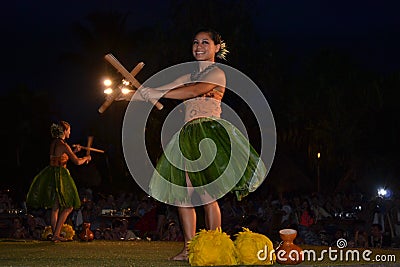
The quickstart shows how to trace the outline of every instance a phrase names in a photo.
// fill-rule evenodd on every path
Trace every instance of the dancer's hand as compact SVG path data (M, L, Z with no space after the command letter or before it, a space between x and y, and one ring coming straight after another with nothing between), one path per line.
M111 95L110 94L110 98L111 98L115 97L114 101L130 101L132 97L132 96L134 93L133 89L132 91L130 91L124 94L125 93L120 92L116 97Z
M146 87L142 87L139 91L142 97L147 101L149 101L149 99L155 99L157 100L162 97L165 93L165 91L159 90L153 89L155 88Z
M86 160L86 164L88 164L91 160L91 156L89 155L87 155L85 156Z
M120 93L116 96L112 95L114 94L108 95L106 96L106 100L111 99L112 99L116 101L146 101L142 96L141 94L136 91L138 90L132 90L127 93Z
M76 153L80 151L81 149L81 145L77 144L73 144L72 146L74 147L74 151L72 152Z

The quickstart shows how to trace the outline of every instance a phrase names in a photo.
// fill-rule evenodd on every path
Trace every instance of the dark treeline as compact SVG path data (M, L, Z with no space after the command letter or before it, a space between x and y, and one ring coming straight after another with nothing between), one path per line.
M76 173L77 183L82 186L97 186L115 190L136 188L124 161L121 144L121 126L127 103L121 102L114 103L104 114L98 114L97 109L104 99L100 93L99 79L106 75L119 75L104 59L104 55L111 52L126 66L133 66L141 61L145 61L145 67L136 77L142 81L166 67L191 60L190 41L195 30L205 26L217 29L227 43L230 51L226 64L239 70L251 78L263 92L270 104L277 128L277 151L274 163L265 186L266 190L297 190L316 191L316 167L320 168L321 192L356 189L368 192L378 181L390 186L398 172L395 166L398 159L399 109L400 68L382 70L368 66L350 50L328 44L312 49L287 49L289 42L257 29L251 10L258 7L256 1L207 1L200 9L197 2L189 1L171 1L167 14L168 20L157 20L150 26L135 27L128 24L128 18L135 16L132 11L122 12L113 10L103 13L91 13L71 26L77 46L73 48L67 47L59 56L59 64L63 66L67 83L60 82L56 93L48 88L31 88L25 84L17 84L0 97L3 119L1 135L5 148L1 165L4 170L1 183L4 188L14 188L19 197L23 197L33 177L48 161L49 126L52 121L62 118L72 123L71 143L85 144L87 135L95 135L95 146L108 151L105 155L96 154L91 166L85 169L71 166L71 171ZM162 121L176 102L163 100L165 110L153 112L147 138L154 140L148 143L150 156L155 161L160 153L159 131ZM232 106L244 120L249 130L250 139L257 147L258 130L253 127L257 125L245 104L228 93L224 101ZM290 180L291 188L281 186L280 181ZM289 161L292 171L281 172L287 165ZM64 100L66 96L74 96L67 104ZM388 41L396 36L386 35ZM317 153L321 153L321 158L317 160Z

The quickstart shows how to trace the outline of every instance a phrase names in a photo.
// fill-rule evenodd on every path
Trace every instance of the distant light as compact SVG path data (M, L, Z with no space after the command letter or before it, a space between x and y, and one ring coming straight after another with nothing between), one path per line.
M109 94L108 95L113 93L113 89L111 88L106 88L104 91L105 94Z
M320 156L320 152L317 153L317 157L319 160Z
M124 79L122 81L123 85L128 86L130 85L130 82Z
M388 193L386 189L382 188L379 188L377 192L378 194L378 196L383 197L385 197L387 194Z
M108 87L112 85L112 81L109 79L105 79L103 82L104 85Z

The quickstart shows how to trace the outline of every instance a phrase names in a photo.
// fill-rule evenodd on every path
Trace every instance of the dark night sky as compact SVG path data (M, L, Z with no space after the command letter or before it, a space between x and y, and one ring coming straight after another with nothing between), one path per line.
M62 90L64 95L68 95L68 86L74 84L65 76L66 70L56 62L60 53L64 51L73 51L75 47L73 36L69 29L73 22L85 22L85 16L93 11L112 10L124 12L129 11L131 15L128 23L131 29L168 19L165 13L168 8L167 1L133 1L111 0L61 1L42 0L38 1L20 0L3 3L0 27L3 36L1 46L3 56L1 72L3 84L0 88L0 92L8 91L16 83L26 83L30 89L50 88L51 94L59 94L58 90ZM306 53L325 44L333 44L340 48L350 49L365 65L380 71L400 69L400 17L398 13L400 9L400 1L299 1L295 0L283 1L256 1L253 18L258 31L266 38L279 39L289 52ZM221 20L225 11L221 10ZM59 81L63 87L54 83ZM75 95L69 97L80 98Z
M11 82L17 81L21 82L25 82L34 87L41 87L49 77L56 77L63 74L58 71L58 67L56 63L61 52L73 51L76 46L75 41L70 28L74 22L85 22L85 16L94 11L104 11L113 10L121 12L130 12L130 20L131 28L139 27L137 21L148 24L154 22L153 13L160 14L165 5L162 1L123 1L119 0L59 1L37 1L21 0L7 4L8 8L3 8L1 19L1 26L3 35L8 36L8 41L1 43L4 58L7 64L3 64L3 69L7 75L7 80ZM150 4L151 8L147 8Z
M254 11L255 24L259 31L266 37L279 37L288 49L309 50L327 43L334 44L340 47L351 48L355 53L363 56L366 64L376 65L377 68L398 67L400 59L400 17L398 13L400 6L400 1L258 1L257 7ZM55 64L57 53L74 49L73 37L68 29L73 22L84 21L85 15L96 10L107 10L111 9L124 12L129 11L131 15L129 23L132 29L141 25L155 23L166 19L165 11L168 4L164 1L125 1L121 0L53 1L46 0L38 1L21 0L3 5L1 19L1 31L4 38L1 44L3 55L2 73L8 82L22 81L26 82L34 87L38 87L50 77L62 75ZM220 16L223 20L223 10Z
M367 65L377 70L388 70L399 69L400 51L400 17L398 13L400 6L400 1L340 1L264 1L260 10L260 28L268 35L280 37L289 49L308 51L326 45L335 46L339 48L348 49Z

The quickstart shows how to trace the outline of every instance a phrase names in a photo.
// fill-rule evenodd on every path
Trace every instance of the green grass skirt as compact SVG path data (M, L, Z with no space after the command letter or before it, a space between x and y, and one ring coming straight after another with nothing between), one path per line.
M173 136L157 163L156 169L150 181L149 189L152 196L163 202L180 204L191 203L191 195L189 195L186 179L186 172L192 185L191 190L197 191L201 195L205 193L213 198L218 199L229 192L235 192L238 201L258 188L266 177L267 170L259 155L251 145L246 137L233 125L227 121L219 118L198 118L185 124L183 128Z
M47 166L34 177L27 195L26 202L27 206L33 208L51 208L55 204L57 199L61 209L70 207L79 208L81 204L78 192L74 181L68 169L64 167L54 166Z

